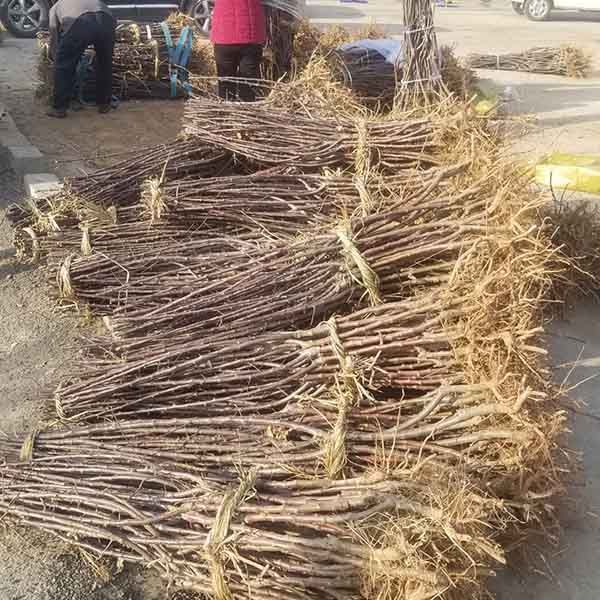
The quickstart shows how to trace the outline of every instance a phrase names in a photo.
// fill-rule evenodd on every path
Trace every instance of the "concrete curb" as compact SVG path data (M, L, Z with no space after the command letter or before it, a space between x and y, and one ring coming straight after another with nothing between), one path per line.
M39 149L35 146L20 132L5 106L0 102L0 159L4 160L17 176L24 183L27 196L34 199L40 199L60 191L62 185L55 175L48 173L49 163Z

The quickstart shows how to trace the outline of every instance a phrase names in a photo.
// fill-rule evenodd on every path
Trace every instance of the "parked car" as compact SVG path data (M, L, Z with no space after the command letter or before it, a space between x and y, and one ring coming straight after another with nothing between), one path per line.
M107 0L107 4L119 20L152 21L165 19L172 12L180 11L196 19L201 27L207 32L214 0ZM39 31L47 28L49 11L52 5L57 0L0 0L0 18L10 32L17 37L34 38Z
M552 11L558 10L581 11L589 11L591 12L600 11L600 0L517 0L512 2L513 9L519 14L525 14L530 20L537 21L542 21L547 19Z

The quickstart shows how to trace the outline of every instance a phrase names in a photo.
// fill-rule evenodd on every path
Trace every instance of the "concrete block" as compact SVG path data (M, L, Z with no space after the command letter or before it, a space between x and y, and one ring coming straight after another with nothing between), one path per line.
M62 189L63 185L54 174L44 173L28 173L23 177L26 195L35 200L42 199L57 193Z
M4 132L17 129L14 121L11 115L5 109L1 104L0 106L0 136Z
M14 170L17 175L21 177L28 173L40 173L47 172L48 168L48 162L38 148L30 144L24 145L16 145L6 146L5 149L10 167Z
M25 136L20 132L11 116L2 104L0 107L0 157L8 166L14 170L18 177L22 177L27 173L43 173L48 171L48 164L46 159L37 147L33 146Z
M16 128L4 129L0 128L0 147L6 148L9 147L24 147L30 145L29 140Z

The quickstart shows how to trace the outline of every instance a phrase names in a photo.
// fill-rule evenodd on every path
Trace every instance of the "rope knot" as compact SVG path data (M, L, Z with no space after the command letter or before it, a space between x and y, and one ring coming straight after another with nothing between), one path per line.
M70 271L73 255L68 255L61 264L57 272L56 279L60 297L64 299L73 300L75 296L70 277Z
M92 251L91 241L90 234L90 229L88 225L81 226L82 232L81 248L81 252L83 256L87 256L91 255Z
M39 432L37 428L31 431L26 437L23 442L20 452L19 458L21 462L28 463L32 461L33 457L33 452L36 438Z
M366 179L370 170L371 162L371 148L369 140L369 130L368 121L365 119L358 119L355 121L355 125L357 132L357 141L354 154L355 162L355 171L358 176Z
M165 163L160 177L152 177L145 180L142 185L142 201L146 208L146 211L150 218L151 225L161 219L167 208L163 195L163 185L165 181L166 170L168 165L168 159Z
M370 299L371 305L376 306L382 302L379 290L380 283L378 275L370 266L359 250L351 236L348 226L343 225L336 230L336 234L342 245L346 258L347 267L353 280L363 287L364 287Z

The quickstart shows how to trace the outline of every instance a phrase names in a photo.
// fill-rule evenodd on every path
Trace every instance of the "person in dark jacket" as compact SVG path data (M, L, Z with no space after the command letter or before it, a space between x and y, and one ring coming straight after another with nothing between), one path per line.
M93 46L95 51L96 77L96 98L99 112L106 113L111 109L113 52L115 37L116 21L108 7L100 0L59 0L51 9L49 15L50 39L50 55L55 60L53 108L47 113L51 117L64 118L74 90L77 64L88 46Z
M226 100L235 100L238 93L240 100L249 102L256 99L255 86L250 83L232 80L230 78L259 79L263 48L266 41L266 19L261 0L216 0L212 18L211 39L213 43L219 81L218 88L219 96Z

